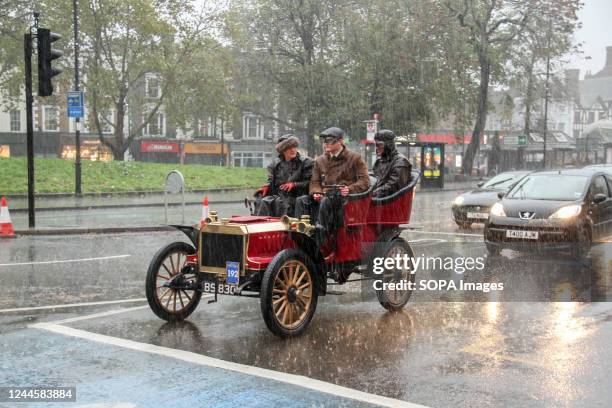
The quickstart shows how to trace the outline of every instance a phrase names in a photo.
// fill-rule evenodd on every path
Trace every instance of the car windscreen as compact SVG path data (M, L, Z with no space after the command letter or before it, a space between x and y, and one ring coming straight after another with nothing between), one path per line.
M486 189L487 188L504 189L508 188L520 178L524 174L517 174L503 173L494 177L485 183L482 188Z
M561 174L557 175L535 175L527 176L509 191L506 197L512 199L527 199L544 200L573 201L579 199L583 194L585 190L589 179L585 176L573 176Z

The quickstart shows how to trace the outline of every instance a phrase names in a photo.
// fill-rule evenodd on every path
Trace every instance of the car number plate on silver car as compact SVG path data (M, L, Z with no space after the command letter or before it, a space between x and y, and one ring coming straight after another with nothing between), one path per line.
M511 238L513 238L534 239L534 240L538 239L538 231L513 230L507 230L506 233L506 237Z
M488 213L478 212L467 212L467 218L476 219L488 219L489 215Z

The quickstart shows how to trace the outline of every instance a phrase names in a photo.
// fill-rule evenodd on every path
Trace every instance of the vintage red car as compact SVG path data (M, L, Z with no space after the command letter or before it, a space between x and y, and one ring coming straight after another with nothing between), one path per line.
M409 222L415 190L420 174L414 170L411 183L389 197L372 198L370 191L349 196L344 206L344 222L332 240L319 249L310 234L312 226L307 218L302 220L261 216L235 216L218 220L214 211L206 224L200 229L189 226L175 226L187 235L193 243L175 242L161 249L154 257L147 272L146 293L149 305L156 315L167 321L179 321L189 316L197 307L203 293L213 293L216 301L218 295L259 297L263 318L268 328L275 334L282 337L296 336L307 328L315 312L318 297L328 294L328 280L343 284L351 273L361 274L363 279L379 279L386 283L415 280L410 268L387 270L379 276L373 276L371 262L376 257L413 256L412 247L400 236L403 226ZM399 310L407 303L411 295L411 289L376 290L377 299L387 310Z

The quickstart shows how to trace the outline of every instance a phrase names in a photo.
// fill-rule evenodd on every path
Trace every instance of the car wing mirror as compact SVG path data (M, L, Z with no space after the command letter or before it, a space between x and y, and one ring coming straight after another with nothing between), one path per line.
M483 181L481 181L477 183L477 187L480 188L486 183Z
M497 193L497 197L500 199L502 199L505 195L506 193L503 191L501 191Z
M608 197L605 194L599 193L594 196L592 201L593 201L594 204L599 204L607 200Z

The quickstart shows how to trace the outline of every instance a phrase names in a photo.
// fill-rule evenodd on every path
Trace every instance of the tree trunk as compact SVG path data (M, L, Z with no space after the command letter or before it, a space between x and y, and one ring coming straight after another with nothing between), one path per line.
M480 57L480 80L478 106L477 117L471 140L467 148L464 159L462 169L464 174L470 175L475 157L478 152L481 139L486 125L487 113L488 91L491 64L487 57Z

